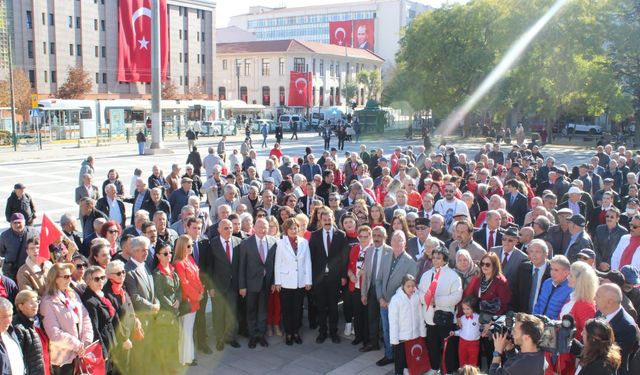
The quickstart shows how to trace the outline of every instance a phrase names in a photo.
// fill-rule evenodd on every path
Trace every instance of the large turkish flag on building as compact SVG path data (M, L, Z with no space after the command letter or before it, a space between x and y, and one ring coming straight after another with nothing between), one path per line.
M122 82L151 82L151 49L156 47L151 44L151 21L152 15L151 0L119 0L118 72L117 79ZM167 0L159 0L160 6L161 76L163 81L167 79L167 75L169 52L167 15Z
M288 106L311 106L312 90L312 77L310 72L300 72L290 71L290 84L289 91Z
M337 21L329 23L330 31L330 44L348 47L352 47L352 31L353 21L349 20L350 21Z

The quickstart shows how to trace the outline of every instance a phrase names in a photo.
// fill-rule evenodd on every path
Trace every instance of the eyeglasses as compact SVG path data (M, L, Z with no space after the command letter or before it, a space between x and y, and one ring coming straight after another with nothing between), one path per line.
M125 274L125 271L118 271L120 272L116 272L110 273L113 275L117 276L121 276Z
M266 217L266 214L257 214L256 216L257 218L261 218Z
M105 277L107 276L103 275L98 277L93 277L93 281L96 282L104 281L107 278Z
M445 190L445 193L453 193L456 191L454 190Z
M487 267L488 268L492 267L492 263L488 262L481 262L481 266L483 267Z
M415 229L417 230L421 230L419 231L423 230L425 230L428 228L425 226L416 226Z
M76 269L80 269L87 268L88 266L88 264L86 263L81 263L76 265Z
M62 278L66 280L69 280L71 277L71 275L59 275L58 278Z
M108 233L113 234L115 233L116 234L120 232L116 229L111 229L113 230L108 230Z
M172 254L172 252L161 252L163 253L159 253L159 255L164 256L171 256Z

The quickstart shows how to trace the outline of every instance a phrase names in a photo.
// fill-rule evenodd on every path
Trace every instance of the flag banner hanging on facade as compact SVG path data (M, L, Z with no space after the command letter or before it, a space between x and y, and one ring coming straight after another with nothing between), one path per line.
M375 24L374 19L365 19L361 20L353 20L353 47L356 48L365 49L370 51L374 51L374 44Z
M352 47L352 33L353 21L349 20L350 21L338 21L329 23L330 33L330 44L342 46L347 47Z
M312 91L312 77L310 72L300 72L290 71L290 84L289 91L288 106L302 106L306 107L311 105Z
M118 67L117 79L121 82L151 82L151 50L156 47L151 44L152 14L151 4L153 0L119 0L119 6ZM167 12L167 0L159 0L160 6L161 79L167 80L167 74L169 55Z

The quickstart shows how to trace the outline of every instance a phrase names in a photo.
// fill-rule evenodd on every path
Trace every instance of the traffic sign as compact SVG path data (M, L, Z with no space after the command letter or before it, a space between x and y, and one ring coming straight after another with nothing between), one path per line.
M31 97L31 102L32 108L38 108L38 95L36 94L32 94Z

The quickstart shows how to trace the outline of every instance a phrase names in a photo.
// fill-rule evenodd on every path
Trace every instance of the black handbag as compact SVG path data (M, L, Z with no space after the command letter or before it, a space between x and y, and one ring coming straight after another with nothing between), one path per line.
M181 317L187 314L191 313L191 305L189 301L182 300L180 303L178 310L178 316Z
M440 326L449 326L453 324L453 320L454 314L451 312L440 310L436 310L434 313L433 320L435 325Z

